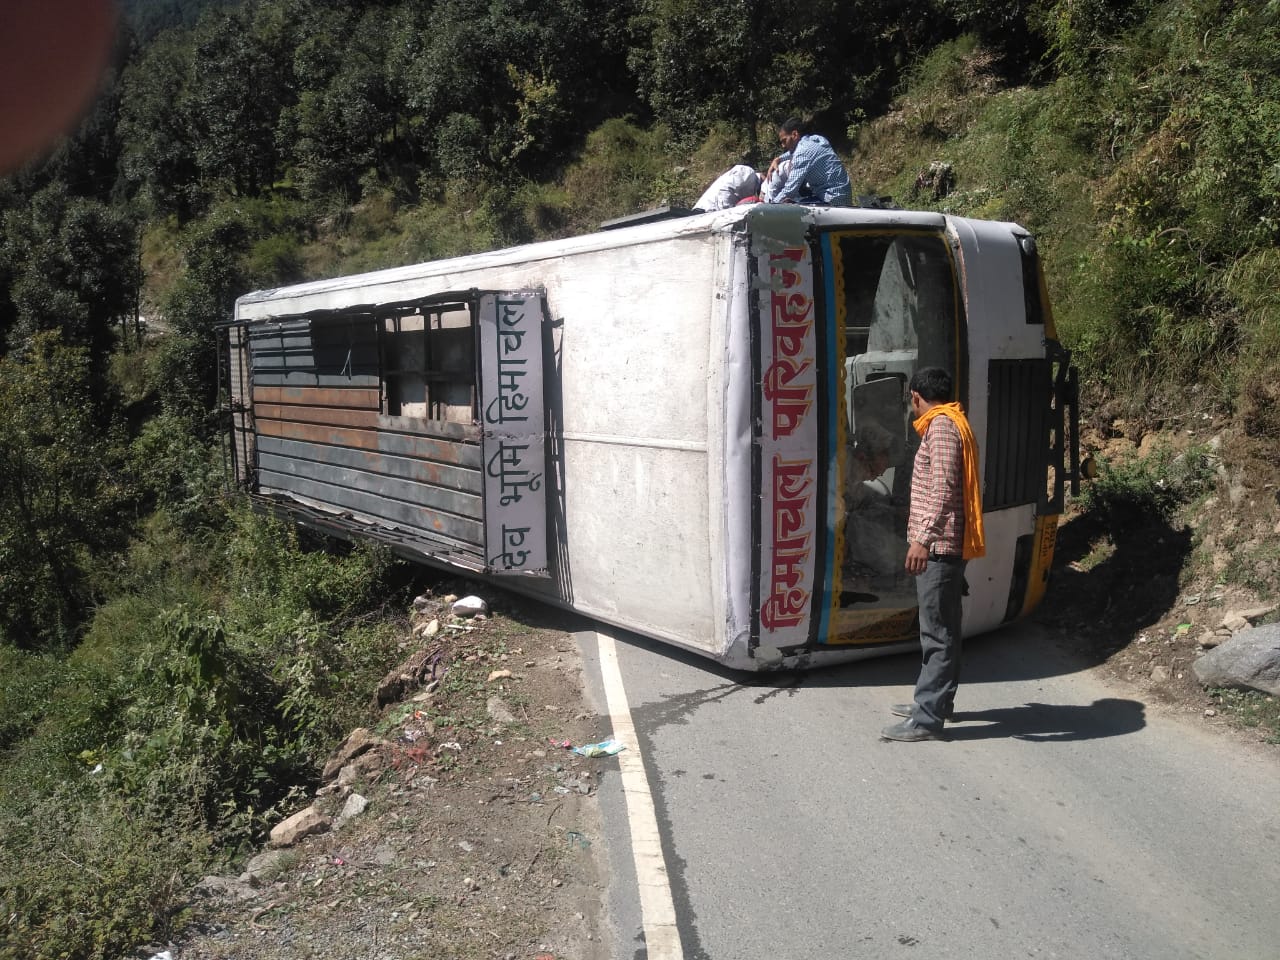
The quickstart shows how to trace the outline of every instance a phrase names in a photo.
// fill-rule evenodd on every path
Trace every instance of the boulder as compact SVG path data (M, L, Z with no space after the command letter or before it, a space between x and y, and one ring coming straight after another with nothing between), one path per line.
M286 819L271 830L269 840L270 845L277 848L290 846L309 836L326 832L330 829L331 820L313 806L305 809Z
M457 600L452 604L451 611L455 616L464 617L474 617L478 615L486 615L489 609L486 601L476 595L470 595Z
M275 879L279 874L285 870L290 861L291 854L283 850L276 849L265 851L256 855L248 861L242 876L248 878L248 882L255 885Z
M327 782L352 760L374 748L384 745L386 741L378 737L365 728L355 728L344 742L326 763L321 776L322 781Z
M1193 664L1194 675L1202 685L1260 691L1280 697L1280 623L1238 631L1228 640L1197 659Z

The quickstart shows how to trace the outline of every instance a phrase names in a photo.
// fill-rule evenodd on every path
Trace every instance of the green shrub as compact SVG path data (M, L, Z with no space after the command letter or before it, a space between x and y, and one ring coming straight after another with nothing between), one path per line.
M565 174L566 199L575 213L574 222L582 230L595 230L602 221L650 208L667 199L667 183L672 167L666 152L669 136L664 127L643 130L628 119L608 120L589 134L582 156Z
M1098 477L1084 485L1078 502L1085 515L1098 522L1112 533L1122 533L1168 524L1173 520L1178 509L1208 490L1214 475L1207 451L1196 447L1175 455L1169 448L1159 448L1149 456L1113 463L1103 459Z
M234 515L234 524L228 548L231 606L228 617L236 622L253 623L265 614L291 621L306 612L323 619L345 616L356 608L375 601L391 563L389 550L365 542L350 546L329 541L323 545L328 549L303 549L297 526L241 508Z
M188 531L221 525L225 516L225 505L221 496L226 480L222 452L216 444L203 440L191 420L177 413L167 411L149 419L131 445L129 453L131 472L139 488L148 501L160 507L181 528Z
M0 817L4 831L0 846L0 905L7 922L0 926L0 957L4 960L103 960L128 955L139 943L170 938L182 921L190 885L210 863L210 837L189 818L166 815L162 820L144 806L105 794L86 774L63 792L31 807L21 821L9 816Z

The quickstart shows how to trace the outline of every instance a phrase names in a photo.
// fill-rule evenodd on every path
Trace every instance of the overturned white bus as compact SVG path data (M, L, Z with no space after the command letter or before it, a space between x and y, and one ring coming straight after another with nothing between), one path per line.
M1075 482L1074 373L1055 337L1033 239L1019 226L918 212L756 205L605 230L595 234L245 295L225 328L223 377L235 479L243 489L321 530L384 541L403 555L483 577L741 669L810 667L910 648L917 643L914 583L901 571L913 450L906 384L918 366L950 369L979 442L988 554L968 564L965 633L984 632L1030 611L1045 591L1066 481Z

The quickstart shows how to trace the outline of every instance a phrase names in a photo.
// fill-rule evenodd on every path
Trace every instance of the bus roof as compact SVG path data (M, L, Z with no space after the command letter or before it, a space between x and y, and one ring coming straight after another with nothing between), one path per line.
M949 218L935 212L854 208L819 207L785 204L752 204L719 211L671 218L567 238L539 242L468 255L252 292L239 297L236 303L237 320L263 319L277 314L271 303L336 293L370 285L419 280L428 277L537 261L697 235L761 230L800 241L810 226L900 226L944 230Z

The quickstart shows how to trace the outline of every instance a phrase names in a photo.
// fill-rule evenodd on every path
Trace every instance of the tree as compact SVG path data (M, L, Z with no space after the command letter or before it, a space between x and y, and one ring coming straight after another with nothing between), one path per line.
M217 12L204 17L196 32L195 50L186 86L186 104L196 163L205 181L242 196L254 195L273 182L278 164L274 134L281 98L282 67L277 66L258 42L246 12Z
M283 154L292 162L294 178L311 197L336 193L348 196L357 195L362 175L378 167L395 137L402 109L388 80L385 63L389 29L385 10L369 10L359 18L345 8L316 10L309 18L293 52L292 85L297 91L296 103L282 111L277 133ZM344 37L345 45L336 46L334 37Z
M92 376L95 407L102 402L107 359L114 340L114 325L131 312L137 299L136 228L126 213L97 201L70 197L62 182L55 182L33 196L27 209L14 209L5 214L0 242L0 276L7 278L7 297L12 307L12 324L6 332L9 344L20 345L41 331L60 330L64 343L85 348Z
M642 0L637 25L647 39L633 48L629 62L642 93L658 116L689 142L697 140L714 122L728 122L746 133L762 122L772 124L797 111L807 115L838 140L850 120L882 106L911 57L928 43L955 31L955 25L931 16L928 0L815 0L784 6L757 0Z
M167 34L149 45L140 58L125 71L122 82L124 93L121 109L120 134L123 142L121 163L124 179L147 206L157 213L174 214L184 221L190 218L202 204L195 152L195 133L189 121L185 87L191 68L192 49L181 35Z
M55 330L34 334L22 350L0 359L0 635L25 650L62 646L72 642L93 600L89 577L95 556L120 545L125 488L113 466L113 454L93 414L89 351L67 345Z
M190 227L181 241L185 269L161 309L172 327L160 357L160 388L162 399L169 412L199 421L214 409L217 392L216 324L232 318L235 299L249 288L241 261L253 235L241 212L229 204L214 210L209 216Z

